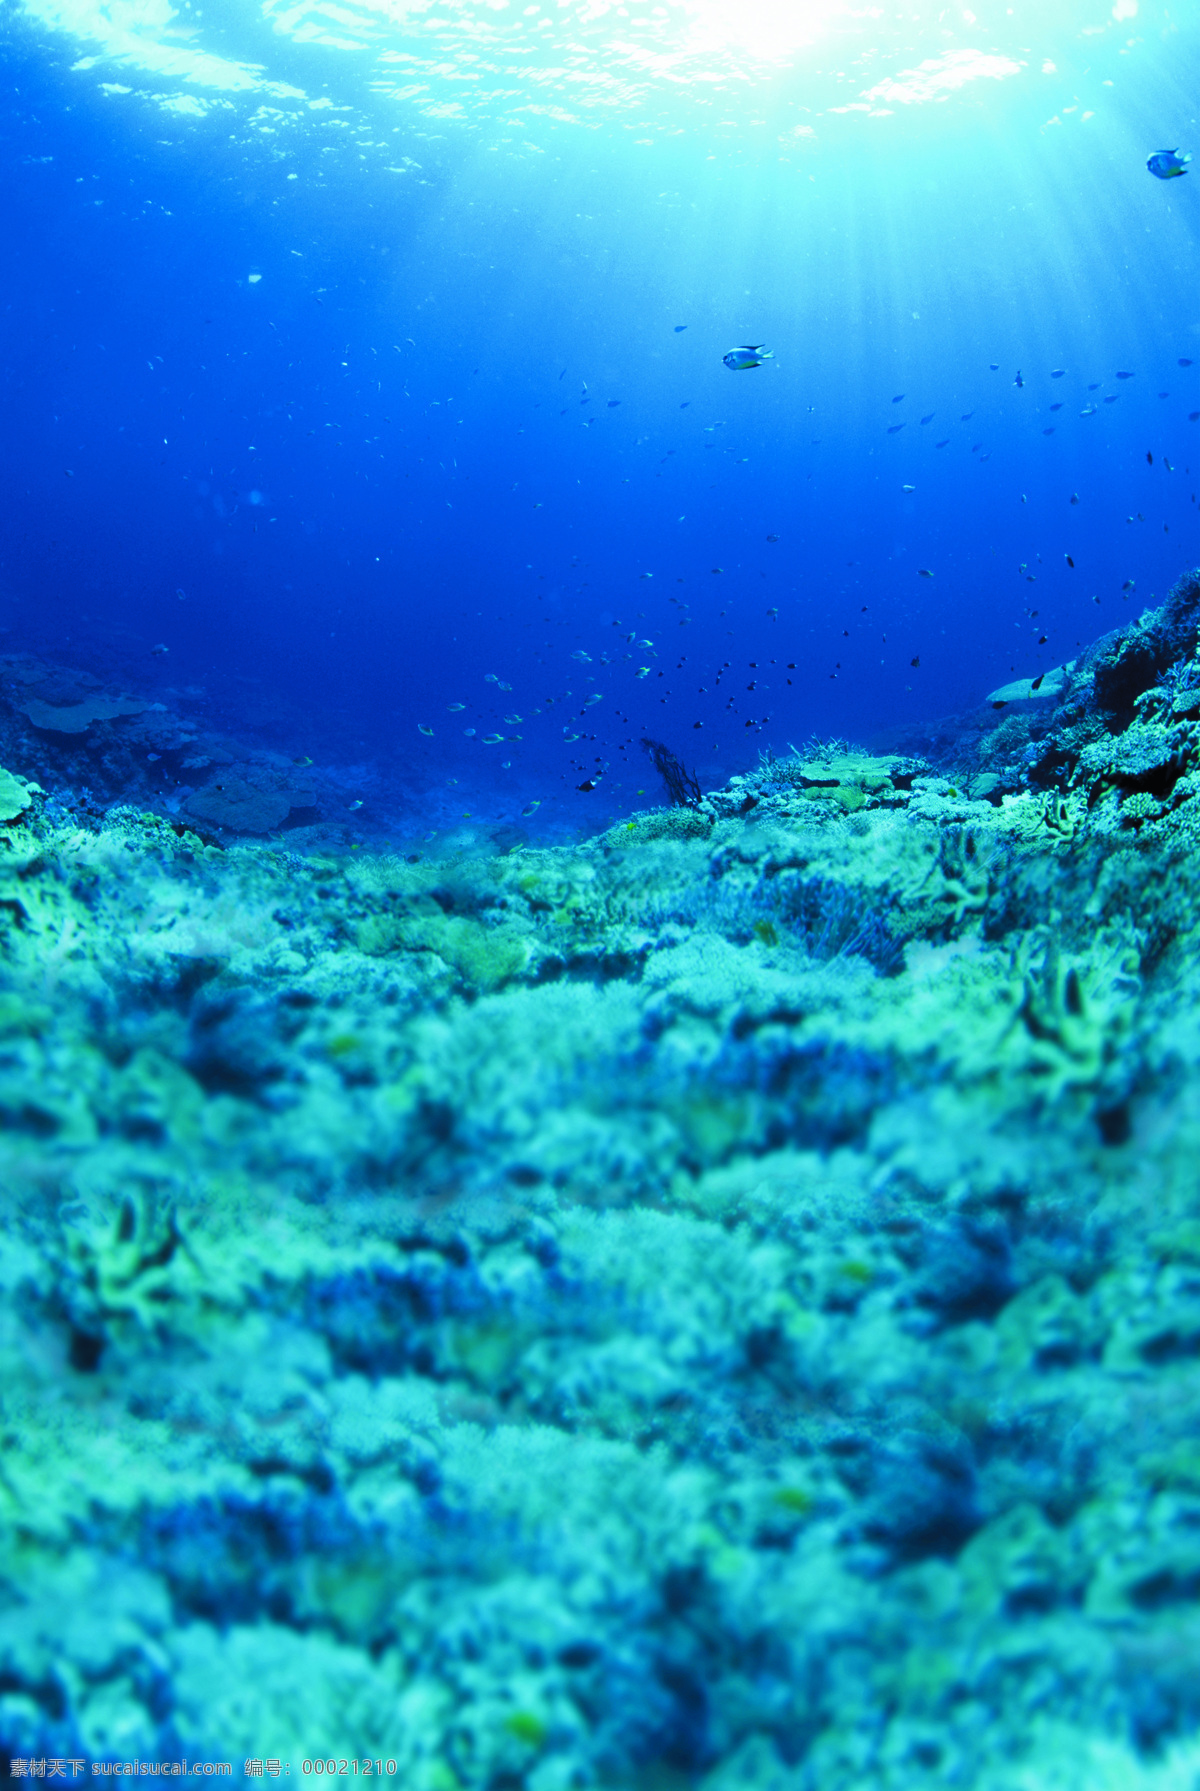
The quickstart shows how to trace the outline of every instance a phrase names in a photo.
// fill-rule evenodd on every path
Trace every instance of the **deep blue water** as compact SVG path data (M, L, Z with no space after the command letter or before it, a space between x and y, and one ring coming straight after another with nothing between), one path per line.
M450 777L503 807L541 799L541 818L600 823L659 794L637 741L663 738L710 784L812 732L863 738L976 705L997 683L1057 664L1161 593L1200 550L1200 313L1195 270L1200 173L1161 183L1144 166L1152 150L1194 144L1200 20L1183 8L1067 4L865 17L802 7L491 7L244 9L134 6L120 29L91 9L6 8L3 26L3 520L0 526L0 622L6 647L34 644L162 692L248 680L310 721L279 744L404 767L431 789ZM754 371L727 372L721 355L747 341L775 356ZM703 13L709 49L686 37Z

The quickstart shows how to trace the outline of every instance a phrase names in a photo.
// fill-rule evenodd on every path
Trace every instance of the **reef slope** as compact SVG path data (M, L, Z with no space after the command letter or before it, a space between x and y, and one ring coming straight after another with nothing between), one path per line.
M11 1757L284 1759L385 1756L410 1791L694 1786L711 1791L850 1791L850 1787L1182 1786L1198 1771L1200 1561L1200 692L1193 578L1159 611L1083 656L1054 691L962 734L945 765L813 745L689 806L637 816L584 845L479 858L296 857L274 843L221 849L129 807L83 829L10 766L0 876L0 1277L0 1742Z

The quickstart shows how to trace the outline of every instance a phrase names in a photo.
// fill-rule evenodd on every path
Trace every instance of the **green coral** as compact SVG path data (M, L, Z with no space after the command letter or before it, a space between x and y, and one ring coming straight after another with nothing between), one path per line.
M1128 825L1135 826L1140 823L1158 818L1164 811L1164 805L1147 791L1135 791L1125 797L1121 804L1120 812L1122 821Z
M897 798L899 788L893 774L906 769L911 780L911 769L906 761L896 758L875 758L865 752L834 752L806 758L799 754L771 761L765 769L765 779L771 783L781 783L791 788L795 795L810 801L829 801L849 813Z
M519 974L530 960L531 942L515 920L488 925L470 917L428 913L413 917L391 914L372 915L359 922L356 937L360 950L373 957L394 953L429 953L444 960L467 987L482 992L494 991Z
M1147 777L1165 773L1173 782L1188 758L1194 756L1195 744L1192 730L1185 725L1165 726L1155 723L1136 723L1118 735L1107 735L1088 746L1080 753L1075 774L1076 782L1088 783L1099 778L1130 786Z
M1193 1362L1198 1339L1196 954L1200 931L1190 786L1159 820L1111 832L1085 786L991 805L965 780L836 747L759 768L686 821L621 824L582 844L428 860L211 849L131 810L92 835L37 817L0 860L0 1158L8 1191L0 1237L0 1531L4 1547L0 1720L15 1751L212 1755L384 1755L417 1791L648 1784L678 1768L710 1787L905 1785L937 1775L996 1791L1077 1757L1079 1791L1098 1757L1093 1714L1164 1709L1163 1763L1192 1719L1181 1645L1196 1582ZM1042 1735L1029 1696L1062 1725Z
M119 836L128 843L131 849L139 847L170 851L204 851L204 843L198 835L175 824L160 814L139 810L130 805L117 805L107 811L104 818L104 832Z
M0 768L0 822L10 823L18 819L31 805L32 797L25 785L5 769Z
M713 817L702 810L684 807L674 807L640 814L611 829L602 837L611 847L638 845L661 840L705 839L712 831Z

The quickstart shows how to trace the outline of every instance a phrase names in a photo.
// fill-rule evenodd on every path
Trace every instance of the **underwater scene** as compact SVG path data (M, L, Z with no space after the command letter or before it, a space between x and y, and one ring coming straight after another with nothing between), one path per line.
M414 1791L1200 1791L1200 8L1172 0L5 0L0 15L0 455L0 1778L386 1781Z

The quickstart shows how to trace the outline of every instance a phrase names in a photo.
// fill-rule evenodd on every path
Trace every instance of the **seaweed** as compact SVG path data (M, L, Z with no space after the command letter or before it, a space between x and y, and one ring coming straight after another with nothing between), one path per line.
M649 737L643 737L640 744L650 756L655 768L663 779L673 806L697 807L702 795L698 779L693 772L689 772L674 752L664 744Z

